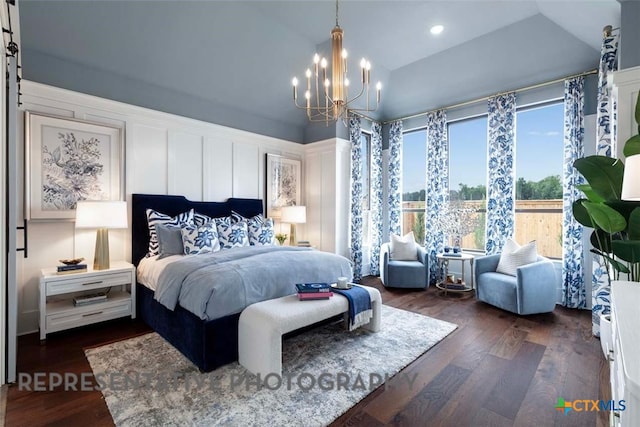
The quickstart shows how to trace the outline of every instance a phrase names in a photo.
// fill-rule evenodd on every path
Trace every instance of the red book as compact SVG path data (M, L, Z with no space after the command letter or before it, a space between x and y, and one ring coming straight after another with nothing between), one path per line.
M333 292L315 292L313 293L298 293L298 296L299 300L313 300L324 299L328 299L333 296Z

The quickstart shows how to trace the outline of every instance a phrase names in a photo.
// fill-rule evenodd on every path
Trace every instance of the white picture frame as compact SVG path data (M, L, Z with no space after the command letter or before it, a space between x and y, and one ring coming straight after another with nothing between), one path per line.
M123 162L124 144L120 128L73 119L46 115L27 111L25 115L25 191L25 215L28 220L69 220L75 218L75 204L81 200L123 200Z
M266 154L266 216L273 218L280 218L280 208L284 206L296 206L301 205L301 160L289 158L280 155L272 154Z

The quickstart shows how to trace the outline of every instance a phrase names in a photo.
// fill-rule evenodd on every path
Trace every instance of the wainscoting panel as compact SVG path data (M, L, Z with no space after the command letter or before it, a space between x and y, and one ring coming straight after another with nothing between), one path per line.
M203 199L209 201L222 201L229 197L233 192L233 143L227 140L223 140L207 137L204 142L203 151Z
M233 148L233 196L240 198L259 198L261 193L260 188L260 172L259 160L260 162L259 150L258 146L235 142Z
M199 201L203 201L203 149L202 136L184 132L170 131L168 143L168 194L182 194L190 200Z
M133 154L132 158L125 160L127 173L132 174L131 185L131 189L126 192L135 193L167 194L168 188L168 133L166 129L158 127L134 123L129 144L131 145L129 152Z

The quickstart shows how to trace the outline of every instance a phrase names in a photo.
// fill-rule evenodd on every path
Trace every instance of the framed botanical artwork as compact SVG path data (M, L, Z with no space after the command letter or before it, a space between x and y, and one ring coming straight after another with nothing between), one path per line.
M266 154L266 213L267 217L280 218L280 208L284 206L290 206L301 205L301 161L273 154Z
M122 200L123 150L124 146L121 129L85 121L25 112L25 143L26 181L25 212L27 219L40 220L74 219L76 203L83 200Z

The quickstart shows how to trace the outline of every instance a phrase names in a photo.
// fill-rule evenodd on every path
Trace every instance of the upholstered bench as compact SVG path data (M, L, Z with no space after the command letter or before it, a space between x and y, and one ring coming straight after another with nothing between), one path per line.
M343 313L348 316L348 300L340 294L335 293L332 298L324 300L314 300L300 301L296 294L252 304L242 312L239 320L238 337L239 363L252 373L263 375L274 374L281 375L282 363L282 334L302 328ZM369 323L363 327L373 332L377 332L380 328L381 296L379 290L369 287L361 286L369 292L371 298L373 315Z

